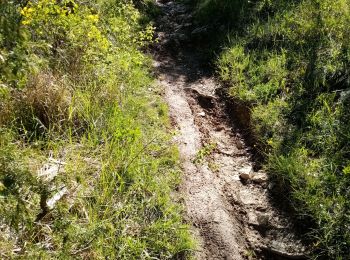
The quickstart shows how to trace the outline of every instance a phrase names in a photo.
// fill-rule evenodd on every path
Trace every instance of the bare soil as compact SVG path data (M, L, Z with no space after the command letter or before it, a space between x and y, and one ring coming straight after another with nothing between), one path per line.
M274 207L270 195L273 184L269 181L266 173L262 171L254 171L251 149L246 144L240 133L236 129L236 124L226 113L225 104L217 94L221 87L212 74L207 63L202 57L197 48L190 44L192 35L198 33L202 28L193 29L191 12L187 6L178 2L166 1L157 3L162 11L157 27L158 44L154 47L153 54L155 61L154 65L159 84L164 88L164 97L169 107L170 114L176 129L175 141L179 147L184 175L180 190L181 195L184 201L186 213L186 221L191 225L194 238L199 242L195 255L195 259L306 259L306 250L296 233L293 225L287 214Z

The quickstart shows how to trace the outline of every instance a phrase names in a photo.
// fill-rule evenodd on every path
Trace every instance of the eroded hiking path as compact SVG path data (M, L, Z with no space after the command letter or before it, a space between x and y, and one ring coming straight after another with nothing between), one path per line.
M254 172L249 149L233 126L234 122L228 118L225 111L224 104L216 93L220 86L208 71L196 50L186 43L191 32L191 15L185 5L169 1L158 3L163 13L158 22L157 29L158 37L160 41L155 50L155 65L158 76L158 80L164 89L164 93L177 134L175 138L180 150L184 174L183 180L180 191L184 199L187 221L192 226L193 234L199 245L195 253L196 259L304 259L304 248L293 232L293 227L287 217L272 206L269 196L269 183L264 172Z

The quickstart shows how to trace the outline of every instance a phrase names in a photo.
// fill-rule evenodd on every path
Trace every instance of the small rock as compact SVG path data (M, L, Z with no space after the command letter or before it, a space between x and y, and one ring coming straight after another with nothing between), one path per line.
M249 180L251 178L253 170L252 166L245 166L245 167L239 170L240 174L239 177L244 180Z
M268 188L269 190L273 190L275 186L275 183L271 182L268 184Z
M257 205L256 210L262 212L266 212L267 210L267 208L263 206L258 206Z
M251 178L253 182L260 184L266 182L268 178L266 173L264 172L257 172L259 173L255 173L252 177L253 178Z
M234 143L236 143L236 147L240 150L244 148L244 147L243 143L239 140L235 140L237 141Z
M250 174L244 173L242 173L238 176L242 179L245 180L249 180L251 178Z
M231 150L227 149L218 147L219 152L223 154L228 156L232 156L235 152L232 148Z
M197 114L200 116L205 117L206 113L205 115L205 112L201 112Z
M248 212L247 216L248 218L248 222L250 225L257 226L259 225L256 214L255 214L252 212Z
M256 215L257 217L257 221L259 224L259 226L266 227L270 226L269 225L270 220L270 216L266 214L258 214Z

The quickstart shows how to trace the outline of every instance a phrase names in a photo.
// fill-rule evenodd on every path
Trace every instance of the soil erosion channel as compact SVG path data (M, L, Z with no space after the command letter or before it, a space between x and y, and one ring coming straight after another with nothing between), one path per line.
M198 242L198 247L195 253L196 259L305 259L304 247L293 231L294 229L287 216L273 207L269 197L269 190L272 186L264 172L253 170L249 149L233 126L234 125L225 112L224 104L216 93L220 86L206 68L198 53L188 44L190 36L201 30L193 30L191 22L191 14L188 8L180 3L168 1L157 3L162 11L157 25L157 34L159 41L154 51L155 65L159 83L164 89L164 96L168 104L171 117L177 129L175 140L179 146L184 174L180 192L184 199L187 221L192 226L193 236Z

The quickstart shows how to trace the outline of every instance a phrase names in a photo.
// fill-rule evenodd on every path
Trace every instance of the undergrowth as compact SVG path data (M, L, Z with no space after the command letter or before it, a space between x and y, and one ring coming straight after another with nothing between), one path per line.
M188 256L192 246L187 226L183 224L180 207L171 195L179 180L180 173L177 163L177 149L170 144L170 137L166 130L169 124L166 106L161 101L156 91L149 88L153 81L148 70L151 61L139 51L153 39L153 28L146 18L137 11L131 1L111 0L77 1L67 0L62 1L50 0L26 1L0 1L0 224L0 258L121 259L158 259L179 258Z
M216 28L223 26L228 29L225 42L217 61L217 70L220 77L229 87L230 94L245 103L251 111L251 125L253 133L259 141L261 152L266 158L266 167L269 171L272 179L277 182L276 192L284 194L296 211L301 222L313 219L309 235L313 240L314 257L329 259L350 259L350 195L349 191L350 177L350 81L349 75L350 53L350 0L315 0L289 1L281 0L235 1L197 0L196 22L203 25L216 23Z

